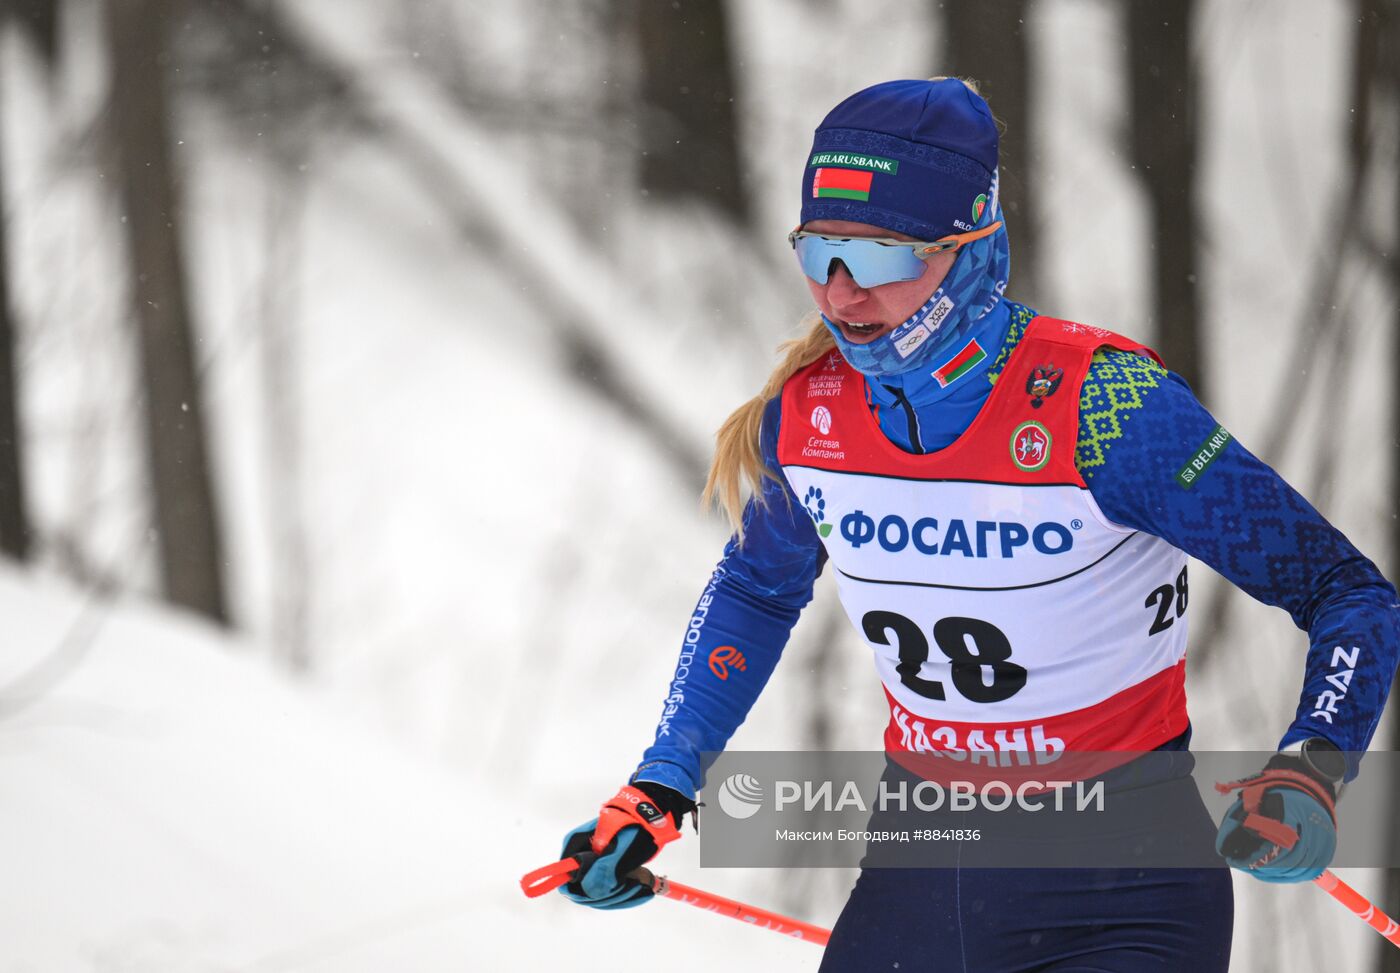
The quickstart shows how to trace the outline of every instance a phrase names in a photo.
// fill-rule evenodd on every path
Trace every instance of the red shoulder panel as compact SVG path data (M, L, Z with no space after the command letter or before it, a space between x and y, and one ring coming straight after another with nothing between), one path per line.
M945 449L922 455L904 452L884 435L868 406L866 380L835 351L794 374L784 386L778 457L781 464L916 479L950 479L1025 485L1085 485L1075 466L1080 391L1094 351L1104 345L1158 358L1150 348L1103 329L1039 316L1032 321L998 377L992 393L967 430Z
M1152 348L1109 330L1066 320L1037 315L1028 326L1026 339L1034 335L1041 339L1069 345L1090 346L1091 352L1105 346L1148 356L1159 364L1163 364L1162 359Z

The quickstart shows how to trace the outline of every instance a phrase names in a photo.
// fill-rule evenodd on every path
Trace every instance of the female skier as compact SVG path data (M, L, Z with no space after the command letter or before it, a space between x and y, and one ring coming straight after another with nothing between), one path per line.
M762 391L723 425L706 493L718 499L737 528L692 617L654 741L626 786L565 840L564 856L585 853L586 868L562 892L581 904L608 909L642 904L652 892L627 875L677 836L707 770L702 754L720 752L764 686L828 559L845 609L871 649L892 711L883 746L890 753L998 748L1097 751L1185 750L1191 733L1183 692L1188 555L1199 558L1257 599L1285 609L1310 638L1299 706L1273 757L1221 823L1214 845L1231 865L1267 882L1300 882L1320 874L1335 850L1334 796L1374 732L1394 673L1399 633L1395 590L1340 532L1224 429L1148 348L1104 329L1048 318L1007 299L1009 244L997 192L998 130L985 101L961 80L884 82L846 98L820 124L803 174L801 224L790 238L820 317L794 342ZM1226 869L897 869L865 867L834 929L822 970L1072 971L1226 970L1233 917L1232 887ZM1280 821L1299 838L1287 849L1258 833L1260 817ZM1192 793L1209 838L1215 828Z

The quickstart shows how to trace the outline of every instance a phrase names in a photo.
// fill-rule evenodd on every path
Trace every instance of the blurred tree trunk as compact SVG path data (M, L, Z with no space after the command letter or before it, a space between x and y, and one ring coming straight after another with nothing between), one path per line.
M16 359L17 329L10 296L8 246L8 220L0 218L0 552L21 561L28 557L30 542L30 526L26 509L19 414L20 392ZM0 151L0 212L5 209L3 155ZM0 135L0 150L5 141Z
M133 313L138 325L146 420L146 438L165 597L220 623L227 623L221 539L208 467L198 378L195 367L192 330L182 265L174 167L170 147L166 73L170 58L169 37L174 11L168 0L108 0L106 13L111 75L110 129L117 159L118 181L129 249Z
M1200 251L1201 234L1196 205L1196 170L1199 136L1195 66L1190 52L1193 0L1155 0L1149 3L1127 3L1129 67L1131 79L1131 159L1149 199L1153 271L1153 315L1156 325L1155 345L1170 368L1184 376L1202 400L1207 400L1202 349L1197 256Z
M943 54L936 73L978 81L979 90L1004 128L999 150L1000 197L1012 246L1015 292L1025 302L1035 305L1040 289L1038 262L1038 214L1032 203L1029 174L1033 157L1031 98L1031 68L1026 21L1028 0L998 0L988 3L947 0L938 4L943 26Z
M0 25L8 21L15 23L31 42L51 69L56 62L58 53L58 28L59 5L58 0L0 0Z
M0 552L21 561L26 560L30 552L32 535L23 480L23 451L20 415L21 389L17 356L19 328L10 291L8 237L9 222L0 217ZM43 59L51 81L58 54L58 0L0 0L0 27L14 23ZM3 160L0 158L0 213L4 210Z
M751 210L742 173L735 105L735 76L724 0L625 0L632 10L641 61L642 139L644 151L641 174L643 190L664 199L704 201L737 221L748 222Z

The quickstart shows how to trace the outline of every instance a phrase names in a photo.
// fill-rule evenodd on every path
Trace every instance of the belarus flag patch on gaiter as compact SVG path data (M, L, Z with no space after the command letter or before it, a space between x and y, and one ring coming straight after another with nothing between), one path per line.
M975 338L969 341L953 358L931 374L936 379L941 387L945 388L965 375L986 358L986 354Z

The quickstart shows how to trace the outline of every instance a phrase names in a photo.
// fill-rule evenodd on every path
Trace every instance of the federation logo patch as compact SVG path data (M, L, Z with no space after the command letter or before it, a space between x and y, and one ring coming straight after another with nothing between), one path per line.
M1026 385L1026 393L1031 396L1031 406L1038 409L1044 404L1044 400L1055 393L1063 379L1063 370L1051 364L1037 366L1030 372Z
M834 350L828 357L820 370L809 375L807 393L809 398L833 397L840 395L847 375L840 370L843 359ZM816 425L816 416L814 411L812 418L813 424Z
M1034 472L1040 470L1047 464L1050 457L1052 438L1047 429L1037 421L1026 421L1017 426L1010 439L1010 451L1013 461L1018 468L1027 472Z

